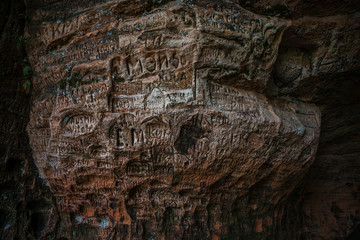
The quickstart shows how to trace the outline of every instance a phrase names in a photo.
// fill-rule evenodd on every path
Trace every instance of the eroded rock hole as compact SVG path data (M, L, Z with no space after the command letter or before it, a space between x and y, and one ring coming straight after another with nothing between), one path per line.
M6 154L6 149L2 147L0 147L0 164L3 164L5 160Z
M23 160L16 158L9 158L6 163L6 170L9 172L19 171L22 168L23 164Z
M196 125L183 125L181 128L179 136L175 143L175 149L181 153L182 154L189 154L189 150L191 149L195 150L195 148L197 140L201 138L205 131L201 128Z
M117 133L116 137L117 141L116 143L118 147L120 147L124 146L123 142L122 139L123 141L122 131L121 129L117 129L116 133Z
M164 213L163 220L163 229L167 231L171 230L175 224L175 214L173 208L169 207L167 207Z
M43 200L32 200L34 201L30 201L26 204L26 208L29 209L30 209L34 212L38 212L41 211L45 209L49 209L51 208L51 204L50 203Z
M135 129L131 129L131 142L132 146L134 146L135 138Z
M31 227L33 231L36 238L36 239L40 239L43 231L45 230L46 226L47 218L44 213L35 213L31 215Z

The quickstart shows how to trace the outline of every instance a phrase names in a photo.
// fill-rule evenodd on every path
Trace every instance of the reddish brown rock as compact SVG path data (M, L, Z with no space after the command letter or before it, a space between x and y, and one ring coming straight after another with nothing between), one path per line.
M129 13L118 3L95 5L81 14L55 22L46 20L55 9L42 9L34 13L32 24L28 26L28 50L35 69L33 106L28 130L35 160L43 177L47 180L56 198L62 220L60 237L86 236L85 229L102 238L137 239L144 237L163 238L207 239L211 236L223 238L235 234L246 236L252 232L268 236L262 218L254 217L260 213L271 214L272 208L291 192L297 179L301 178L314 159L320 126L320 115L316 106L282 100L271 100L250 90L262 93L266 87L275 61L282 34L289 22L275 18L268 18L248 12L236 4L204 3L198 4L170 3L163 9L143 14ZM253 188L262 195L254 199L248 199ZM255 215L251 217L247 204L256 205ZM69 14L59 2L53 7L59 7L65 14ZM35 29L41 34L33 39ZM244 232L239 232L238 227L244 225ZM233 230L232 225L240 225ZM135 10L135 5L128 9ZM228 210L231 215L224 215Z
M359 43L357 7L351 8L351 1L335 3L330 7L321 9L328 1L183 1L103 0L83 1L37 0L26 2L26 18L18 26L22 32L26 21L25 31L20 39L21 54L12 60L16 80L10 85L4 82L5 95L1 142L15 140L4 148L2 160L2 203L12 198L11 202L0 208L1 238L72 239L356 239L359 224L358 145L357 129L359 100L355 90L358 86L359 48L353 46ZM9 54L19 45L8 40L1 43L1 53ZM7 23L1 39L11 39L14 35L9 33L12 25ZM18 124L12 113L20 110L22 119ZM4 2L4 9L14 9L14 5ZM32 153L26 139L26 123ZM10 104L14 91L17 104ZM29 96L32 92L30 113ZM28 63L20 60L27 56Z

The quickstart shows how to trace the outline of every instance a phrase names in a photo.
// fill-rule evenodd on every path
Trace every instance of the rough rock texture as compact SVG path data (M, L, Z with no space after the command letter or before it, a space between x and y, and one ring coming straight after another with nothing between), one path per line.
M360 66L360 53L359 49L360 39L360 23L358 14L339 15L330 17L304 17L294 20L292 25L284 35L273 74L274 84L266 91L272 96L290 96L305 102L315 103L321 110L322 119L320 140L316 159L305 181L300 194L304 199L301 205L303 211L302 222L302 228L303 237L307 239L358 239L360 235L360 166L359 145L360 130L359 126L360 114L360 96L358 92L360 88L359 72ZM333 14L329 7L327 14L324 9L322 15ZM348 12L353 12L357 5L353 4L354 10L348 9ZM346 9L346 4L341 7Z
M338 2L330 1L178 1L102 0L78 1L38 0L26 2L26 13L22 1L2 3L5 9L1 21L1 53L9 57L3 59L4 72L2 76L2 143L6 143L1 155L2 173L1 202L11 201L0 208L1 238L9 239L26 237L40 239L356 239L359 235L360 210L359 159L359 75L359 5L357 1ZM32 95L30 114L29 109L30 91Z
M20 1L2 1L0 4L2 12L0 16L0 51L1 55L0 62L1 69L0 74L0 184L0 239L34 239L47 234L54 234L55 224L58 218L54 199L48 187L46 187L45 182L39 176L33 159L28 136L25 129L29 120L30 98L30 88L25 84L31 77L31 72L23 71L29 64L24 47L23 34L25 23L25 5ZM28 87L25 90L24 85Z
M60 2L31 15L32 22L28 27L28 53L34 69L34 97L28 130L35 160L43 177L47 180L56 197L62 222L59 227L59 237L72 237L130 239L195 239L253 237L262 238L271 236L271 230L279 223L272 220L278 208L291 192L314 159L318 141L321 114L314 105L282 100L271 100L262 95L270 78L283 32L290 23L280 19L256 15L243 9L239 5L212 2L190 3L171 2L155 11L143 14L150 6L139 6L134 0L93 6L69 19L48 20L56 8L64 12L64 6Z

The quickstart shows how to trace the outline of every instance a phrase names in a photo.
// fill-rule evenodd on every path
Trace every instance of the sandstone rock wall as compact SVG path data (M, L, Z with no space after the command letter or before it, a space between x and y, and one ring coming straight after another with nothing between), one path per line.
M359 224L358 147L357 121L359 117L357 92L359 61L359 22L356 13L357 3L345 2L320 10L324 2L290 1L206 1L99 0L85 1L35 0L26 2L26 12L21 2L4 2L5 13L11 13L2 24L2 53L10 54L18 49L18 55L10 61L15 67L8 67L4 79L12 70L15 81L2 81L7 92L1 106L5 106L2 116L4 136L1 140L5 145L2 161L4 176L2 180L6 194L16 189L21 192L21 201L12 196L12 202L1 208L2 239L27 237L38 239L335 239L356 238ZM22 111L20 125L14 125L18 117L10 115L20 107ZM14 138L14 144L8 142L14 132L20 132ZM17 26L19 33L10 32L12 26ZM15 34L19 44L9 41ZM27 146L27 133L32 151ZM28 103L31 91L31 111ZM27 17L20 21L20 13Z
M252 14L238 5L216 2L186 3L170 2L154 11L143 6L137 11L138 3L130 1L95 4L65 19L48 20L56 8L69 15L61 1L35 12L27 29L29 38L28 52L35 72L33 106L28 129L35 159L43 177L47 179L57 200L62 221L60 235L68 238L93 232L93 237L127 239L155 238L164 239L194 239L251 237L254 233L265 238L277 222L272 220L276 208L291 192L314 159L319 135L320 114L316 106L283 100L271 100L262 95L270 78L283 32L290 23L284 20Z

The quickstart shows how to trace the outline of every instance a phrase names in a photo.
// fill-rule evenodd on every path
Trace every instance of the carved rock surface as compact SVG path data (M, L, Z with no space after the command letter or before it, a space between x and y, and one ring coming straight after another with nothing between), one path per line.
M47 180L56 198L62 220L60 237L83 236L91 232L93 237L127 239L153 238L166 239L201 239L230 237L234 234L246 236L252 232L264 232L273 225L271 219L273 210L291 191L297 179L301 177L314 159L319 135L320 112L314 105L267 99L263 94L270 78L283 32L290 23L280 19L256 15L235 4L225 4L204 1L199 4L171 2L155 11L143 13L133 1L92 5L79 14L65 11L61 1L35 11L28 29L30 39L28 49L30 58L34 64L34 100L28 130L35 160L43 177ZM57 8L69 17L54 21L53 11ZM248 199L248 193L256 187L254 195L261 194L261 198ZM240 232L237 225L243 226L244 232ZM223 207L231 207L228 214Z
M357 125L359 100L355 92L358 85L359 55L359 25L356 2L335 3L331 7L323 8L324 4L335 1L226 1L204 0L200 1L138 0L35 0L26 2L25 32L16 37L19 43L1 42L1 53L12 52L3 45L23 50L13 61L17 81L8 86L4 105L2 130L5 134L0 141L6 143L14 131L22 133L0 155L3 172L16 168L12 173L3 177L1 192L8 196L14 188L22 189L20 200L0 208L1 239L16 239L26 235L30 239L317 239L356 239L360 218L359 190L357 181L358 151ZM22 109L20 125L11 124L12 113ZM27 146L23 154L19 143L28 133L31 150ZM28 103L31 90L31 106L20 108L19 103ZM9 103L15 90L17 99L13 105ZM19 158L26 159L25 169L21 168ZM3 9L15 8L6 1ZM4 33L10 33L11 24L7 24ZM343 173L338 173L337 164L341 165ZM343 139L342 144L335 144L337 138ZM18 181L18 185L11 185L12 178ZM328 93L337 95L333 100Z

